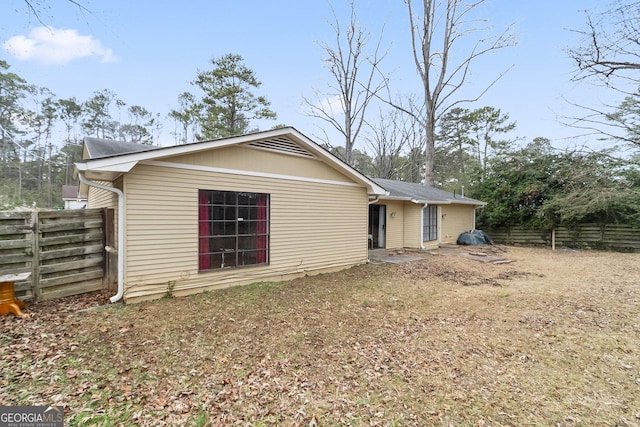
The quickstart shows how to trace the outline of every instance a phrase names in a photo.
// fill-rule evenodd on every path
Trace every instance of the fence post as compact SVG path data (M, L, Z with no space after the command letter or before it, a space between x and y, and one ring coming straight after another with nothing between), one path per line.
M556 230L555 225L552 229L551 242L552 240L552 250L555 251L556 249Z
M33 293L37 300L41 300L40 275L40 259L39 226L39 218L37 210L33 210L31 214L32 245L32 275L31 273Z

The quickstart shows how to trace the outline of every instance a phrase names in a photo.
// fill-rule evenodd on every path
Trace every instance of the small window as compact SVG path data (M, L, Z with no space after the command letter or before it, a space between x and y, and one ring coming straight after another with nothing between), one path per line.
M199 190L199 203L198 208L199 224L198 228L199 240L199 271L269 264L269 195L261 193L223 191L211 190Z
M429 205L423 209L423 241L433 241L437 240L437 206L433 205Z

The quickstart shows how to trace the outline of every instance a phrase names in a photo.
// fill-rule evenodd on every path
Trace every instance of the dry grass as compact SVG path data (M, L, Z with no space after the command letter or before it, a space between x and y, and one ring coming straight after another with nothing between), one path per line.
M460 249L443 256L425 255L424 261L398 265L365 265L335 274L322 275L283 283L266 283L187 297L79 313L75 309L92 301L87 297L62 301L29 305L30 319L1 317L0 404L64 404L70 425L218 425L267 426L271 425L500 426L551 425L555 426L640 425L640 254L589 252L552 252L545 249L507 248L503 254L516 262L498 265L475 262L456 256Z

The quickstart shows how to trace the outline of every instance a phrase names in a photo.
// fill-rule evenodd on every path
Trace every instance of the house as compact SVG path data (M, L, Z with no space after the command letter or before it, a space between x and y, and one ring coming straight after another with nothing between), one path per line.
M87 202L87 198L79 196L79 186L75 185L63 185L62 190L62 195L63 205L65 210L70 209L82 209L86 208Z
M454 243L462 232L475 229L475 209L484 205L483 202L452 193L419 184L382 179L374 179L376 183L387 190L387 194L382 195L369 205L369 217L368 232L370 247L391 249L398 248L431 249L437 248L441 244Z
M195 143L161 148L125 142L92 138L84 138L83 161L76 163L81 194L88 194L88 208L116 208L118 291L111 299L132 302L161 297L170 291L176 296L213 289L262 281L278 281L308 275L335 271L368 262L368 248L429 248L454 240L460 232L474 228L474 210L481 202L418 185L369 178L340 160L295 129L289 127Z
M368 204L387 193L380 185L343 162L291 127L273 130L183 145L160 148L136 144L91 138L84 139L83 161L76 163L82 194L88 194L88 208L117 207L118 293L111 298L114 302L122 298L129 302L162 297L169 290L177 296L206 290L261 281L277 281L313 274L335 271L368 262L367 238Z

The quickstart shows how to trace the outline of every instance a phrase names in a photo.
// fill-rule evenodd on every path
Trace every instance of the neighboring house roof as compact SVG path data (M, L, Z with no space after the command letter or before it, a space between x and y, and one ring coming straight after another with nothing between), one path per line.
M206 141L167 147L156 147L126 142L93 138L84 138L83 161L75 163L77 170L85 174L85 178L101 181L112 181L122 174L130 171L139 163L156 161L174 156L193 153L230 146L245 144L255 148L318 159L366 187L369 194L374 195L381 195L386 194L385 189L375 182L335 156L292 127L287 127L278 129L222 138Z
M75 185L63 185L62 190L62 197L63 201L66 200L73 200L84 199L84 197L79 196L79 186Z
M387 190L389 194L380 198L391 200L406 200L421 204L464 204L477 205L481 206L487 203L449 192L441 190L421 184L404 182L385 179L373 178L375 182Z

